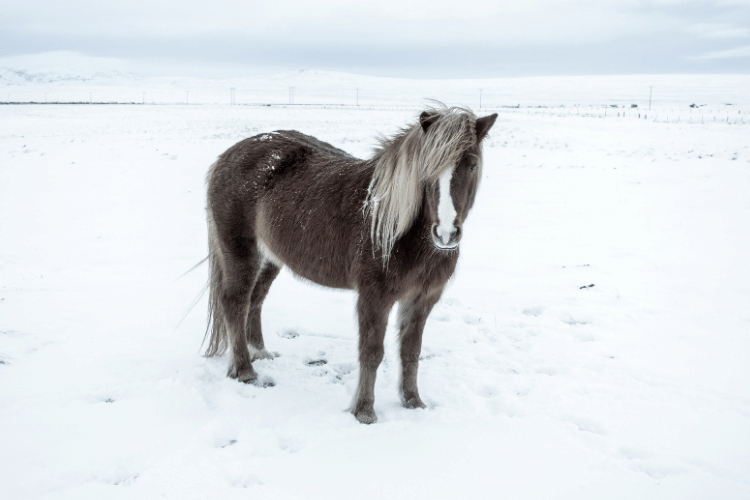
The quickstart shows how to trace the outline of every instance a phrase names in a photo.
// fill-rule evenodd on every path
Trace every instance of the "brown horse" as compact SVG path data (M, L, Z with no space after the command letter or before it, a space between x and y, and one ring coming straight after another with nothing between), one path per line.
M261 325L261 307L270 287L284 265L302 278L327 287L355 290L358 294L359 350L360 377L351 410L358 421L369 424L378 421L373 405L376 373L384 353L383 343L389 312L397 301L401 366L400 397L406 408L425 408L417 389L418 364L425 321L456 267L463 223L475 199L482 172L482 142L497 118L496 114L478 119L469 109L440 106L423 111L418 122L389 139L383 139L371 160L360 160L339 149L296 131L278 131L245 139L224 152L208 172L207 212L209 239L210 289L207 357L230 351L228 376L247 383L258 379L251 361L274 357L264 347Z

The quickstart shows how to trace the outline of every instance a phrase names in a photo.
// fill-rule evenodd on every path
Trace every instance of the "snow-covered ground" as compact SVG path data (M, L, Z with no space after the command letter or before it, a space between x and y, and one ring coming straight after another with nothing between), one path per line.
M398 366L392 325L376 386L377 425L363 426L346 412L358 375L353 294L312 287L283 272L270 291L263 317L266 345L281 357L254 363L261 377L271 377L277 385L264 389L225 378L226 359L203 359L200 348L206 321L205 298L179 323L206 278L206 267L177 278L205 256L204 174L216 156L241 138L263 131L295 128L361 156L368 156L376 132L390 133L416 117L417 111L227 106L47 106L0 106L0 496L7 499L198 498L397 498L750 499L750 195L750 126L746 122L664 123L635 117L600 117L502 111L485 148L485 178L475 207L466 224L457 276L427 322L419 379L427 410L405 410L397 398Z

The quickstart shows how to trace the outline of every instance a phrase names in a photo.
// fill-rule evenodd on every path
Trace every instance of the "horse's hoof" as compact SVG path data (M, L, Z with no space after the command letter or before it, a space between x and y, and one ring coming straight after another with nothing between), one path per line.
M369 425L370 424L376 423L378 419L376 413L371 409L362 409L353 414L360 423Z
M401 398L403 406L408 409L415 409L419 408L423 409L428 408L422 401L418 394L411 393L413 394L406 394Z
M249 345L251 353L251 361L255 361L257 360L264 359L273 360L277 355L268 351L264 348L259 350L253 348Z
M230 367L228 373L228 377L236 379L243 383L251 383L255 381L258 376L252 366L249 367L238 369L235 367Z

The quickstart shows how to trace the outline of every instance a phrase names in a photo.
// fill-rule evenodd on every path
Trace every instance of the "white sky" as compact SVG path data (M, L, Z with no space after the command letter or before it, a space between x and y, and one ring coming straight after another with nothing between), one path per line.
M17 57L53 51L71 51L94 57L118 59L127 62L130 70L150 74L180 73L204 76L226 76L310 68L412 78L461 78L580 74L688 73L750 73L750 0L693 1L673 0L535 0L499 2L484 0L384 0L365 3L335 0L317 1L246 1L134 0L119 2L1 0L0 7L0 66L24 60Z

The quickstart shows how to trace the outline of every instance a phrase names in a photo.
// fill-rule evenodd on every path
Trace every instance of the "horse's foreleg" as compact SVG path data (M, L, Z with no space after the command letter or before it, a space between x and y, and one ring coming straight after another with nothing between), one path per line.
M252 292L250 300L250 307L247 322L247 328L246 332L247 340L251 353L251 358L253 361L257 359L273 359L274 356L265 349L261 324L261 311L263 303L271 285L278 275L281 268L272 262L266 262L257 279Z
M364 294L360 291L357 307L359 327L359 356L360 372L357 390L351 407L351 411L360 423L370 424L377 421L377 416L374 410L374 387L378 368L383 358L384 350L383 342L389 313L393 302L384 302L382 297L374 297L369 294Z
M440 293L428 296L420 296L411 300L399 302L398 318L401 366L401 380L399 386L399 392L403 406L407 408L425 408L426 406L420 398L417 385L417 375L424 327L428 316L439 297Z

